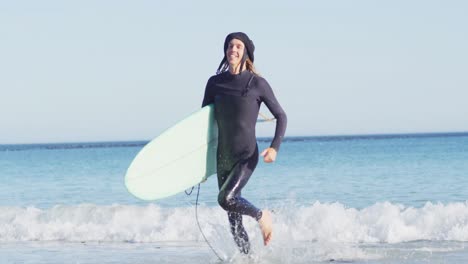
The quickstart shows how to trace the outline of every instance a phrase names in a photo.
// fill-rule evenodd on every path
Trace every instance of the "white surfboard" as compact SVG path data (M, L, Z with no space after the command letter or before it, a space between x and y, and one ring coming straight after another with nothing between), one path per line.
M167 197L183 191L205 180L210 176L216 173L216 155L218 132L216 122L214 118L214 109L213 105L208 105L189 116L168 129L149 143L139 152L130 165L125 176L125 185L129 192L138 198L145 200L154 200Z

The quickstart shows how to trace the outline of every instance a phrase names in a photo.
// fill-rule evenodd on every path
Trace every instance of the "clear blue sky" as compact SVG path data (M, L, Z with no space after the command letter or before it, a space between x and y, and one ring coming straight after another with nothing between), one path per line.
M200 106L207 79L214 73L222 57L222 47L225 36L232 31L245 31L256 44L256 67L269 82L287 113L289 122L286 136L468 131L468 1L458 1L224 1L47 1L1 1L0 6L0 144L17 143L130 140L149 140L180 119L197 110ZM258 125L258 136L273 135L274 124Z

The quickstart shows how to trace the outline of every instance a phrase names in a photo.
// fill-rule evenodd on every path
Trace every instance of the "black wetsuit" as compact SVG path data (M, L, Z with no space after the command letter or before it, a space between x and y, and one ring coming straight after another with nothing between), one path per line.
M202 107L214 102L215 110L215 116L218 126L217 170L219 191L218 201L221 207L227 211L232 232L235 241L243 253L248 253L250 248L248 237L242 223L242 215L248 215L258 220L262 215L261 211L241 196L241 191L248 181L258 162L259 156L255 132L255 127L261 103L265 104L276 119L276 131L271 147L278 151L285 132L287 120L285 113L276 99L271 88L265 79L247 71L234 75L227 71L211 77L208 81L205 91Z

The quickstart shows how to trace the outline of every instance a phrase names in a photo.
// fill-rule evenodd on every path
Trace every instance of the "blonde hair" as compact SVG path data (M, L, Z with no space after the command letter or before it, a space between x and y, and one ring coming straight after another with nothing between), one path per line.
M257 71L255 67L253 62L248 58L246 61L246 66L247 70L248 70L257 76L261 76L260 75Z

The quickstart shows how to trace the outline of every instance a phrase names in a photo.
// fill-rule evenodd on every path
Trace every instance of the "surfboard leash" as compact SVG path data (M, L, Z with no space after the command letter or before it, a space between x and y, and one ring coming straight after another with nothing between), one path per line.
M198 215L198 204L200 189L200 182L198 185L196 200L195 207L195 211L196 221L199 229L205 241L208 245L212 251L221 262L222 262L225 260L221 258L216 251L209 242L204 233L199 222ZM193 188L192 186L192 190L193 192Z

